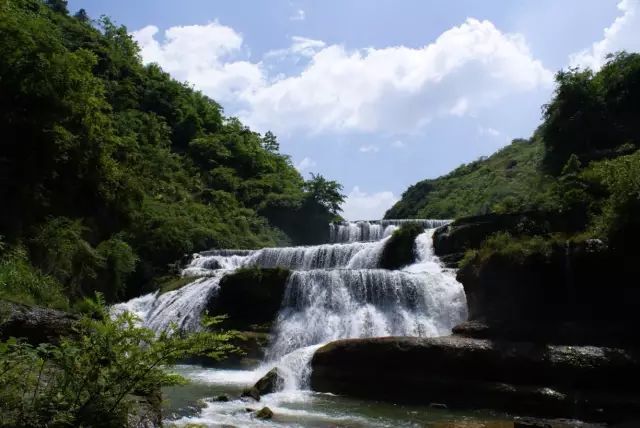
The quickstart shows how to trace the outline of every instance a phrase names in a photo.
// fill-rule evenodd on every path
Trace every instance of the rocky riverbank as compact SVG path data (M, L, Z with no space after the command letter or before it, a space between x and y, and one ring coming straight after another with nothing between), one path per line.
M374 399L413 403L439 403L451 408L470 409L492 409L526 415L612 421L640 414L640 396L636 389L640 376L640 353L636 351L588 346L547 345L525 342L478 339L455 335L441 338L420 338L398 337L340 340L320 348L313 357L311 385L314 390Z

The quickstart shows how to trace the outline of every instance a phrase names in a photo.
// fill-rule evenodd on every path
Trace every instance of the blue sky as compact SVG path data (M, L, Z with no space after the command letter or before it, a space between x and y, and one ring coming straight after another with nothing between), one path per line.
M325 0L321 1L265 0L206 1L122 0L70 0L69 10L86 9L92 18L104 14L125 25L139 43L144 62L157 62L177 79L187 81L222 104L228 116L237 116L261 133L271 129L278 135L282 151L289 154L304 175L314 171L343 183L348 199L343 212L348 219L379 218L408 186L420 180L443 175L460 164L494 152L517 137L529 137L540 121L540 108L553 94L553 73L569 66L600 68L606 53L623 49L640 51L640 0L525 0L519 1Z

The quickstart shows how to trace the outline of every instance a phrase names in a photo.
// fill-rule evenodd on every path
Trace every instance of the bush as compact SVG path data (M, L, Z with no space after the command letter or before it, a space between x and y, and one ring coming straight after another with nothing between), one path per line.
M60 309L68 308L68 300L64 293L63 286L52 276L43 274L40 270L31 265L28 259L26 251L22 248L18 247L0 254L0 298L26 304L32 304L37 303Z
M404 266L414 263L416 259L415 248L415 240L418 235L424 232L424 227L418 223L405 223L399 229L395 231L386 243L382 252L380 260L380 267L387 269L398 269Z
M123 314L113 320L108 317L98 320L87 317L82 318L78 326L79 337L63 339L59 345L42 344L35 347L12 338L0 344L0 427L28 426L33 427L45 426L68 427L84 426L101 427L126 426L128 415L136 411L137 402L131 395L150 396L157 393L161 387L183 383L184 379L167 371L167 367L188 356L195 354L204 354L217 359L236 349L228 343L235 335L222 332L202 332L183 337L171 332L157 336L150 330L138 327L132 314Z
M521 264L530 257L537 256L544 258L550 257L554 246L561 238L557 237L530 236L524 235L516 237L507 232L497 232L484 240L479 249L468 250L459 265L462 268L471 264L482 264L493 257L500 257L506 259L515 264Z

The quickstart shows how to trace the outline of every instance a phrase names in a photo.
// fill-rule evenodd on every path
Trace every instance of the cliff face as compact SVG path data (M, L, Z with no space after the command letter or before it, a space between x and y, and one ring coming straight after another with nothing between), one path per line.
M604 322L624 321L635 322L637 310L640 306L640 289L633 280L640 274L640 269L627 254L621 254L595 238L578 242L569 240L552 242L545 252L526 251L517 258L507 253L497 251L484 257L473 257L464 263L458 273L458 279L464 286L469 307L470 319L495 322L506 321L515 322L535 320L547 322L574 321L578 322L597 321ZM573 233L584 224L579 212L554 215L547 213L533 212L504 215L489 215L461 219L436 231L434 238L434 248L437 254L447 260L459 260L466 250L477 250L486 238L497 232L511 233L515 241L519 235L532 236L548 236L554 233Z
M4 301L0 301L0 339L5 340L10 337L22 338L32 345L36 345L42 343L58 343L62 337L76 334L74 328L78 318L71 314L62 311L34 306L30 306Z
M451 336L436 338L419 338L397 337L342 340L331 343L319 349L313 357L311 385L314 390L378 399L426 404L431 403L444 403L451 408L488 408L539 416L615 420L640 410L640 401L635 394L640 366L638 353L619 349L584 346L541 345L529 342L512 342Z

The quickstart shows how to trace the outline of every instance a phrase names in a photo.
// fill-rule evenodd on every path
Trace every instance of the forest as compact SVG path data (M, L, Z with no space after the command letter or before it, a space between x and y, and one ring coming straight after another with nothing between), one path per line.
M313 173L307 181L300 175L287 155L280 153L277 137L272 133L258 134L233 117L226 117L221 106L186 83L174 80L156 64L142 65L138 47L123 26L116 25L107 17L91 18L83 9L70 16L65 0L5 0L0 3L0 131L3 135L0 158L0 294L2 298L63 308L99 291L111 302L159 287L159 279L174 273L172 265L184 255L211 248L254 248L288 243L302 244L322 241L329 222L338 218L343 197L340 184Z

